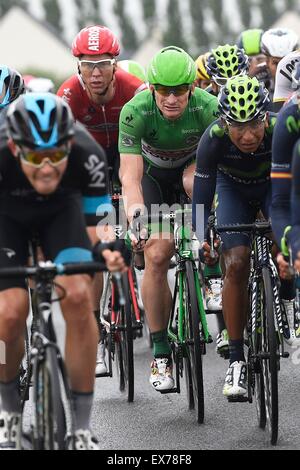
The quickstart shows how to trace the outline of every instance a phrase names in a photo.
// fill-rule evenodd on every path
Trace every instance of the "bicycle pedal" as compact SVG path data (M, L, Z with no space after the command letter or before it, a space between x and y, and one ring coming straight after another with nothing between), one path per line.
M228 402L231 403L237 403L237 402L241 403L245 402L249 402L249 398L246 396L240 396L239 395L235 396L227 397Z
M95 374L95 378L110 377L112 377L112 374L108 372L101 374Z

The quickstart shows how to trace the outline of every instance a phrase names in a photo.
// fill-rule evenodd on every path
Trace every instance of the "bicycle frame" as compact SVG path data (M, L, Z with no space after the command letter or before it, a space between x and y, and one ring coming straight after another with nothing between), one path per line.
M185 262L188 260L192 261L194 269L194 278L198 303L203 336L206 343L210 342L211 337L208 328L201 289L200 282L191 247L192 233L191 227L189 225L183 226L184 225L178 227L174 234L175 238L175 246L178 262L176 271L175 286L179 286L178 292L179 296L178 321L178 331L176 336L169 326L168 332L171 341L184 345L186 342L186 333L184 330L186 312L184 302L184 288ZM175 312L176 302L176 289L173 299L173 305L172 312ZM173 318L171 317L169 325L171 325Z

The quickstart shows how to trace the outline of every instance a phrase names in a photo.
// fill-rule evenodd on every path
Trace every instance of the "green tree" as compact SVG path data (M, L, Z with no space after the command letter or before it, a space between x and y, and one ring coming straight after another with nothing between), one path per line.
M61 11L57 0L43 0L43 4L46 16L46 21L55 27L58 31L62 33L63 32L63 28L61 22Z
M77 8L77 16L76 14L77 27L78 31L85 27L86 26L86 22L85 5L85 0L75 0L75 4Z
M207 51L209 42L209 38L208 35L204 29L204 23L203 8L205 5L205 1L193 0L189 0L190 10L191 16L193 23L193 35L195 39L196 45L199 52L198 55Z
M223 0L210 0L209 5L212 11L215 22L217 26L213 35L213 43L215 44L210 44L210 47L219 44L224 44L229 41L230 43L229 37L231 37L228 22L223 13Z
M164 34L163 41L166 46L173 45L181 47L185 50L188 50L187 45L183 37L182 30L181 16L180 14L178 0L169 0L167 11L167 16L168 22L167 20L168 27Z
M0 16L2 17L10 8L14 6L18 6L26 9L27 6L25 1L23 0L0 0Z
M262 28L265 30L269 29L276 20L277 20L278 14L276 7L276 0L271 0L267 1L265 0L261 0L260 4L263 21Z
M138 46L138 42L136 32L132 25L130 19L125 11L125 0L116 0L114 7L114 12L119 18L119 22L122 33L122 41L123 47L126 51L128 55L129 55L136 51Z
M143 12L144 19L147 27L148 32L151 30L155 21L156 13L155 5L155 0L142 0Z
M243 29L249 29L251 20L251 15L252 5L250 0L239 0L239 10L241 18L243 25Z

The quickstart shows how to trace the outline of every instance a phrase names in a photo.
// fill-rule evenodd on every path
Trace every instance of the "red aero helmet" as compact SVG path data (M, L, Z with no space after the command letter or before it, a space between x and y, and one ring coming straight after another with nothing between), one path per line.
M75 57L78 57L82 55L90 55L109 54L113 56L118 56L120 52L120 45L118 40L111 30L106 27L97 25L84 28L77 34L72 44L72 52Z

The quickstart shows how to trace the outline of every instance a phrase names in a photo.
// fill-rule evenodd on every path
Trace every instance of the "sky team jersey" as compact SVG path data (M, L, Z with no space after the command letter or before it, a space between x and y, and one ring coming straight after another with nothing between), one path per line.
M75 75L63 83L58 90L57 94L67 101L71 108L75 119L81 122L93 136L97 142L105 148L110 147L118 142L119 120L120 112L125 103L129 101L136 93L147 88L146 84L132 75L118 68L115 74L115 93L113 99L108 103L104 105L98 105L93 103L89 98L86 91L85 86L80 75Z
M218 115L217 108L217 98L196 87L194 92L191 96L187 107L181 117L173 121L168 120L163 117L154 100L152 94L149 90L141 92L125 105L120 116L119 152L123 154L132 154L141 155L149 162L156 167L163 168L175 168L180 167L187 161L195 156L198 143L201 136L205 130Z
M203 203L205 211L205 220L208 217L214 197L218 171L224 175L233 185L237 183L245 188L252 188L253 197L255 198L255 189L260 183L263 184L270 180L272 135L276 121L276 115L273 113L269 113L269 127L266 128L264 139L256 152L250 153L243 153L232 142L221 123L219 119L209 127L203 135L199 143L197 151L197 160L195 176L193 202L193 216L195 213L195 206Z
M278 115L277 122L274 133L272 153L272 170L271 174L272 180L272 201L271 210L272 224L277 242L280 243L285 227L291 224L291 214L290 205L292 172L291 167L294 148L297 141L300 137L300 113L298 105L298 99L295 95L292 100L283 107Z
M5 215L13 214L20 219L25 216L28 206L38 214L44 208L46 214L48 205L54 205L65 198L81 196L83 211L86 217L86 223L91 226L96 225L100 215L104 216L106 212L111 212L112 208L110 198L108 194L108 177L106 157L102 148L98 145L81 124L77 123L74 142L69 156L67 169L56 191L48 196L44 196L36 192L22 171L19 162L13 155L7 145L7 137L5 127L0 128L0 214Z
M276 74L274 95L273 100L274 103L279 102L283 102L287 100L291 95L294 91L292 87L292 73L295 68L295 64L300 61L300 49L291 53L286 56L279 62Z

